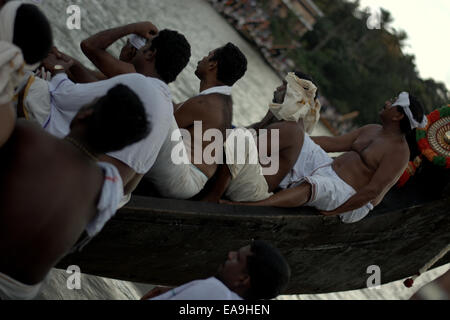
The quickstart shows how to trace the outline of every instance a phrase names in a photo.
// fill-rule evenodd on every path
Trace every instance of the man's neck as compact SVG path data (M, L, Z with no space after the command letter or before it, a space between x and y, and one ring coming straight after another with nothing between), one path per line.
M94 151L93 150L93 149L85 139L80 135L74 132L70 132L67 136L65 140L69 142L81 152L85 155L90 158L98 158L99 154Z
M162 78L158 73L155 68L139 68L135 66L136 72L143 75L147 77L155 78L160 80L164 82L165 84L165 82Z
M383 124L383 133L384 133L388 135L401 137L405 135L403 133L401 130L400 126L396 123L390 123L388 124Z
M202 92L211 88L216 87L224 86L226 85L216 79L210 79L206 78L200 81L200 92Z

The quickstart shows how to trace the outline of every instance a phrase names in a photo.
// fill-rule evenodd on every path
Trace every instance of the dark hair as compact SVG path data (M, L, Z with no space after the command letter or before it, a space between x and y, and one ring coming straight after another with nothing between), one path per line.
M411 95L409 95L410 103L410 109L413 116L416 121L420 123L422 122L425 115L423 106L422 105L420 101L415 97ZM400 122L400 127L402 132L406 135L407 135L412 131L411 126L409 119L406 115L403 108L399 106L397 106L397 110L402 113L404 117Z
M278 249L277 249L268 243L261 241L254 241L251 246L252 255L248 256L247 261L248 272L250 279L251 286L245 295L245 299L250 300L273 299L282 293L286 288L290 279L291 271L287 262Z
M217 80L218 80L228 86L232 86L240 79L244 76L247 70L247 60L245 56L238 47L231 43L227 43L226 45L215 50L213 57L209 60L217 61Z
M311 81L317 88L316 94L314 99L318 99L317 98L319 94L319 86L317 84L310 75L305 74L299 71L295 71L295 75L299 78L305 80Z
M97 153L105 153L120 150L127 146L146 138L150 132L150 127L145 109L141 100L131 89L124 85L118 85L109 90L107 94L90 107L94 110L92 116L88 118L87 125L87 139L92 150Z
M186 38L181 34L176 31L168 30L167 29L159 32L159 34L152 40L152 44L149 50L156 50L155 65L156 70L163 80L168 84L176 80L177 77L189 62L191 54L191 48Z
M13 43L20 48L27 64L34 64L44 59L48 54L53 44L53 36L49 21L37 6L30 4L22 4L18 9L15 21Z

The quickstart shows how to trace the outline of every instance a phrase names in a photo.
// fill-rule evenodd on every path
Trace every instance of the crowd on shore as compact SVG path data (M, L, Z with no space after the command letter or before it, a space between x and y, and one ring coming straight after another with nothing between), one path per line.
M198 63L195 73L200 80L199 94L181 103L174 102L168 85L174 82L191 59L191 47L184 35L177 31L159 28L149 21L128 24L94 34L80 43L81 50L98 69L93 71L54 46L50 23L37 6L19 1L0 0L0 191L0 293L0 299L31 299L36 296L50 270L67 254L84 249L116 213L129 202L134 191L144 180L152 186L148 192L166 198L247 206L268 206L290 208L308 206L316 208L322 216L337 217L344 223L356 223L366 218L381 201L402 174L409 160L409 150L405 135L413 129L427 125L421 103L406 91L387 101L380 112L382 125L369 125L339 137L310 137L320 117L321 104L318 95L318 86L309 76L297 71L288 73L283 83L276 89L265 118L247 128L232 128L233 103L231 87L247 73L247 58L232 42L211 50ZM268 242L248 240L247 245L230 253L211 278L195 281L178 288L156 288L142 299L227 300L271 299L285 292L292 274L289 264L280 251ZM118 58L106 50L123 37L129 37ZM330 152L345 152L338 159L329 157Z

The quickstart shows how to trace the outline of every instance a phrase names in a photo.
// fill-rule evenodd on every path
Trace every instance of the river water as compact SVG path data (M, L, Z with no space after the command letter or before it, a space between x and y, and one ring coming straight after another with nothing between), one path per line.
M280 84L280 79L264 61L258 52L243 39L209 4L206 0L47 0L35 0L51 21L53 28L56 46L61 50L79 59L88 66L92 66L79 49L79 45L82 40L95 33L109 28L140 21L151 21L160 29L173 29L182 32L191 44L192 56L189 64L171 87L175 101L182 101L197 94L199 89L199 81L194 74L197 62L211 50L230 42L236 44L247 56L249 62L247 75L238 82L233 90L234 108L234 125L247 125L261 119L267 111L267 104L272 98L273 90ZM66 283L69 275L63 271L53 270L49 276L38 299L139 299L151 286L143 285L84 275L81 280L81 290L68 290ZM279 299L407 299L414 293L414 289L408 290L399 282L383 286L380 290L362 290L321 295L284 296ZM75 4L81 8L81 30L68 30L66 23L68 16L66 11L69 6ZM445 266L424 275L417 281L417 287L435 278L448 270L450 266ZM111 46L111 52L117 54L126 41L122 40ZM314 135L327 135L327 130L319 124Z

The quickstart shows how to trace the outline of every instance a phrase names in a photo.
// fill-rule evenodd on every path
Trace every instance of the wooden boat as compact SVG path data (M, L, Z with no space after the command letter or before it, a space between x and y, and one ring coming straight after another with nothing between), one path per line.
M450 243L450 198L449 169L433 173L432 178L418 179L404 188L392 190L378 208L361 222L350 225L342 224L338 217L323 217L311 209L286 209L241 207L136 196L82 252L68 257L58 265L64 269L73 264L80 266L82 272L99 276L150 284L175 286L214 275L218 265L224 261L228 251L248 244L251 239L262 239L272 242L283 252L291 266L293 274L287 294L311 294L344 291L365 288L369 275L366 268L375 264L381 268L381 280L383 284L411 276ZM450 263L449 253L436 266Z

